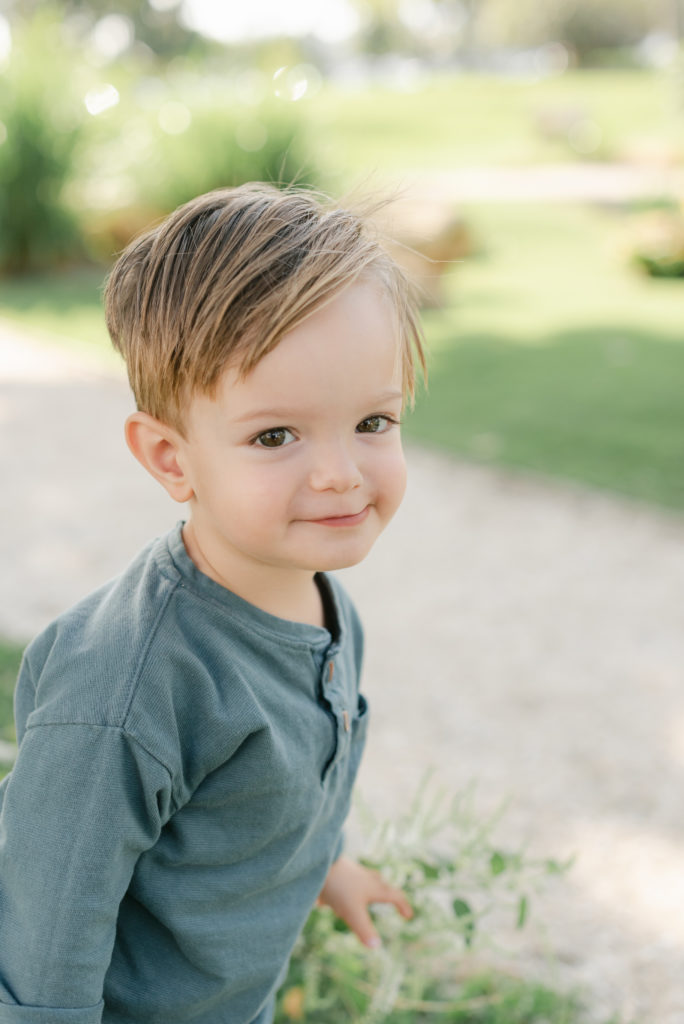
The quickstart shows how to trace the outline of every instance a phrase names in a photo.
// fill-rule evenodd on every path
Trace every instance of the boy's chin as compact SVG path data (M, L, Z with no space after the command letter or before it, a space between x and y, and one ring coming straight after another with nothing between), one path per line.
M330 572L352 567L362 563L371 549L353 554L342 555L321 560L316 563L315 571L321 571Z

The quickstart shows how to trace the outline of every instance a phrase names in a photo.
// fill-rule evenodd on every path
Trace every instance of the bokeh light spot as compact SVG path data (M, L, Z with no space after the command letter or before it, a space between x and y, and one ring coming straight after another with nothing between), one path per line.
M119 91L110 83L105 83L89 91L84 98L85 107L91 115L96 116L113 107L119 103Z
M286 101L295 102L306 96L312 96L320 89L322 80L319 72L313 65L301 64L293 67L285 66L278 69L273 76L273 87L275 96Z
M120 14L108 14L97 21L91 34L92 44L99 55L106 60L113 60L128 49L134 40L134 28L130 19Z
M350 0L291 0L284 4L281 0L262 0L249 4L218 3L214 0L183 0L180 11L180 20L186 26L205 35L223 42L233 42L282 36L292 37L311 35L331 44L339 43L352 37L359 27L361 20L358 12Z

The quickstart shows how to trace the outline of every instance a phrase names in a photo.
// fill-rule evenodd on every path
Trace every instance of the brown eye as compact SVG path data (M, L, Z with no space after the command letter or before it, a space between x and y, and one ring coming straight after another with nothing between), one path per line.
M382 432L387 429L391 422L389 418L385 416L373 416L367 418L359 423L356 430L363 433L377 433Z
M254 443L261 447L274 448L282 447L294 440L294 435L286 428L277 428L263 432L256 437Z

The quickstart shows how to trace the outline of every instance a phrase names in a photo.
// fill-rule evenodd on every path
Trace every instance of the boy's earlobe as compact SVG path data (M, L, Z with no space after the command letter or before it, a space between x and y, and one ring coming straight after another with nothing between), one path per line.
M175 501L186 502L193 496L193 489L185 474L179 455L181 439L175 430L145 412L138 411L128 417L125 424L125 435L128 446L132 453L149 473L160 483Z

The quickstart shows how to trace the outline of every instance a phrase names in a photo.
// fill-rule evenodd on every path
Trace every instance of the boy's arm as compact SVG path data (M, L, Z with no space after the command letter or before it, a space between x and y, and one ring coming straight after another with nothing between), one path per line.
M22 739L16 764L0 791L0 1024L48 1024L61 1019L70 1024L100 1024L104 978L111 959L119 907L140 854L156 842L170 807L170 780L168 770L119 728L82 724L61 724L29 727Z
M318 899L319 905L327 905L344 921L366 946L374 948L380 945L381 941L368 912L368 905L375 903L392 903L403 916L409 920L413 915L413 910L402 892L386 883L378 873L363 866L343 855L332 864Z

